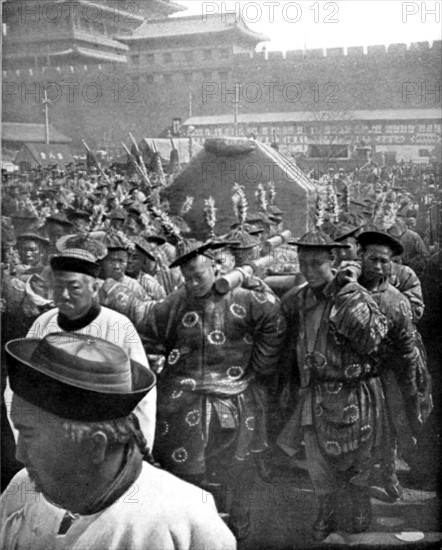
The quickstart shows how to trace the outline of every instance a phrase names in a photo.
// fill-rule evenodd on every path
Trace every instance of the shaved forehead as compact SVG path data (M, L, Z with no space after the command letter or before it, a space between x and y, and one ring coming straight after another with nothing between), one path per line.
M298 250L298 254L299 258L306 258L320 260L324 261L332 259L332 254L331 250L323 248L314 248L300 247Z

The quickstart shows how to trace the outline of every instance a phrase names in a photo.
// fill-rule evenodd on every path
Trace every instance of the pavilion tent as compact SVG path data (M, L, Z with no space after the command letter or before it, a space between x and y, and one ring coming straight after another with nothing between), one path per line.
M33 143L24 143L22 146L15 159L15 163L26 169L33 169L38 167L47 168L56 167L63 170L76 161L74 160L70 147L66 144L55 144Z
M12 173L17 172L19 168L18 167L16 164L11 161L6 160L2 160L1 165L1 169L7 173Z
M202 213L204 208L204 200L211 196L215 199L217 211L217 234L228 233L232 224L236 221L232 205L232 186L237 183L243 186L249 203L249 211L257 211L255 195L258 184L262 183L266 187L270 180L274 182L277 193L275 203L284 213L284 227L291 230L293 235L299 237L313 227L316 192L314 185L301 171L294 162L267 145L258 141L242 138L215 138L206 140L203 148L177 176L172 184L162 192L162 197L168 200L173 214L178 214L187 196L194 196L194 206L184 217L191 229L194 236L200 237L208 235Z
M18 167L15 162L16 154L17 156L18 151L13 151L2 147L1 156L1 167L2 171L9 174L18 171Z

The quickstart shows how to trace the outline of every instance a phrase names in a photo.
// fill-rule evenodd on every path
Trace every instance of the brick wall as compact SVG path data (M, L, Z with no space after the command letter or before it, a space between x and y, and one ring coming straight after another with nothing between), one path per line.
M180 71L164 77L160 74L151 75L146 69L136 74L132 67L107 65L98 66L52 67L3 72L3 119L11 121L44 122L44 117L39 92L46 82L56 83L49 88L49 97L59 96L50 109L50 122L77 144L82 136L94 147L128 141L128 132L132 131L136 137L158 135L176 116L186 120L189 114L189 91L192 91L192 115L209 115L231 113L233 94L224 93L233 90L235 82L242 83L239 112L257 112L333 110L373 109L440 108L440 96L431 95L431 90L440 85L441 41L436 41L431 46L427 43L413 43L409 49L402 43L388 46L369 46L366 53L360 48L348 48L345 56L343 48L333 48L326 50L289 51L284 55L279 52L236 54L227 76L214 68L209 78L198 66L192 69L192 82ZM403 83L411 83L415 91L404 98Z

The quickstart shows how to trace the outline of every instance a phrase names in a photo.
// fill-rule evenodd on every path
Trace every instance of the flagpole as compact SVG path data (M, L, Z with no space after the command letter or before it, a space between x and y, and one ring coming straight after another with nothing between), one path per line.
M189 95L188 112L188 117L190 118L192 117L193 105L192 90L190 86L189 89Z
M48 98L47 94L47 90L45 88L44 92L44 96L42 102L44 104L45 120L45 143L48 144L50 143L49 124L49 105L50 101Z
M234 134L237 138L239 134L238 129L239 108L239 86L240 86L237 82L235 85L235 98L234 119Z
M100 163L98 161L93 153L83 138L81 141L86 150L92 157L101 175L108 185L112 185L107 175L103 170Z

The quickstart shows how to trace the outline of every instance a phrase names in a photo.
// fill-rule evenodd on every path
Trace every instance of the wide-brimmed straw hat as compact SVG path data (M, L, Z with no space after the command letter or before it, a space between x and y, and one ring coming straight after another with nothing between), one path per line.
M126 417L130 414L141 400L156 383L155 375L147 368L131 359L122 348L108 341L80 334L59 332L50 334L42 339L21 338L10 341L5 345L10 383L13 392L27 401L59 417L76 421L97 422Z
M394 256L399 256L404 253L404 248L400 241L394 237L386 233L379 231L365 231L358 236L357 240L361 246L365 248L367 246L372 244L375 245L385 246L389 247L392 251Z
M290 245L295 245L300 248L306 248L325 249L330 250L334 248L348 248L349 245L338 243L332 240L331 237L322 231L318 230L314 230L309 232L304 235L298 240L294 240L289 242Z
M338 242L342 241L350 237L356 237L357 233L365 226L363 225L356 226L351 224L340 224L337 228L337 230L334 236L334 240Z
M139 236L131 236L130 239L134 244L136 249L140 250L148 259L154 262L157 261L155 257L152 253L149 247L149 244L143 237Z

